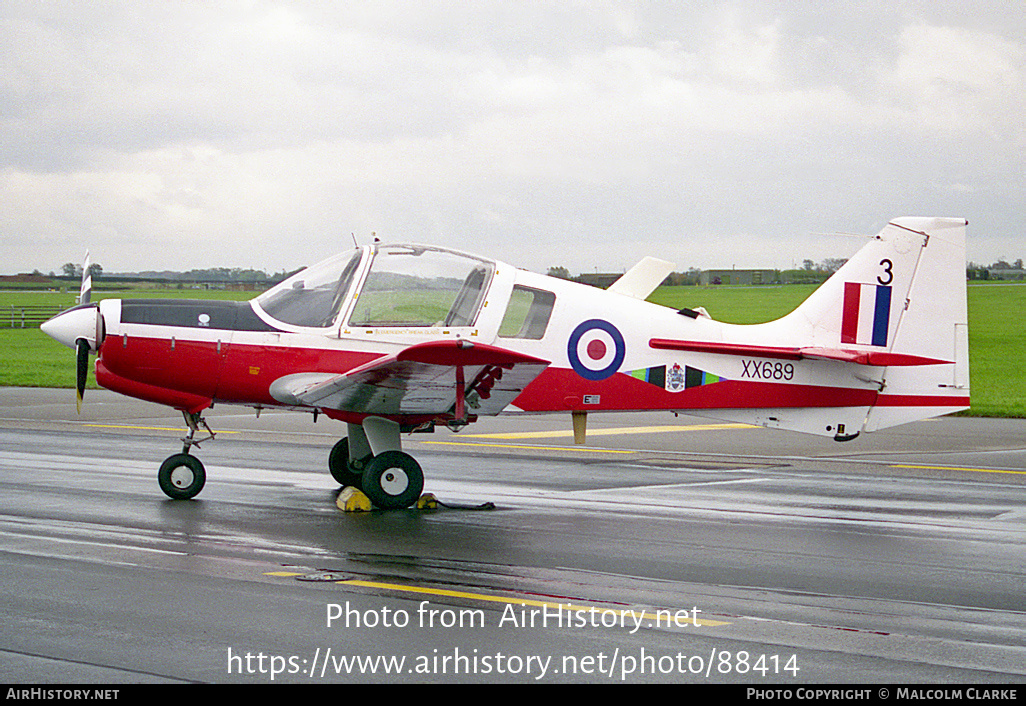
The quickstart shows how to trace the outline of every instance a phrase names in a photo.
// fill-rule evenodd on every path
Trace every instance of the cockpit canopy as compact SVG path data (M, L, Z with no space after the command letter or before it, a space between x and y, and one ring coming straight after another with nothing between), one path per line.
M474 325L495 269L493 262L441 248L405 244L391 245L377 244L340 254L300 271L255 299L256 305L276 321L293 326L313 328L329 328L345 322L349 327L456 327Z

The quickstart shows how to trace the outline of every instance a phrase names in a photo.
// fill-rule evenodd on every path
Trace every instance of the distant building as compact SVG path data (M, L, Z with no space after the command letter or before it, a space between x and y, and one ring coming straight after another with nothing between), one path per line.
M776 281L776 270L752 270L730 269L728 270L703 270L699 277L699 284L704 285L718 284L731 285L748 285L771 284Z
M21 284L33 284L50 285L54 283L51 277L39 274L30 274L22 273L15 275L0 275L0 283Z
M583 273L574 278L574 281L600 288L605 289L611 285L623 275L623 273L595 273L591 274Z
M987 279L992 280L1021 280L1026 279L1026 270L1022 269L1002 269L990 268L986 270L987 274Z

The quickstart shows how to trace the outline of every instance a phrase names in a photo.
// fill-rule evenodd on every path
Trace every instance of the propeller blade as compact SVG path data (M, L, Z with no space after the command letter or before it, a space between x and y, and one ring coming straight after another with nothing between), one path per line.
M84 392L86 384L88 369L90 346L87 340L83 339L77 340L76 363L76 377L77 411L80 415Z
M91 260L88 250L85 255L83 266L82 279L78 303L81 304L89 303L91 298L92 282L90 270L91 268Z

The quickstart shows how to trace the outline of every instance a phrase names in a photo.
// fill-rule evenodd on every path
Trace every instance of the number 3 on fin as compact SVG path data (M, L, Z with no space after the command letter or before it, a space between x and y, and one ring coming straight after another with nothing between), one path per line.
M885 281L884 276L878 276L877 279L878 283L885 286L890 285L893 280L893 275L892 270L893 264L890 259L885 258L878 263L884 268Z

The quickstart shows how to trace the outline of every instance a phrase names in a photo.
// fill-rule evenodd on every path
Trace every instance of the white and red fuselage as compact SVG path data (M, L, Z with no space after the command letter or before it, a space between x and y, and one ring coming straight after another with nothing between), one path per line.
M355 425L374 415L411 427L428 422L462 422L500 413L595 412L618 410L673 410L848 439L859 433L966 408L969 403L963 219L897 219L792 314L774 322L750 326L726 325L694 310L677 311L644 301L652 286L615 286L609 291L527 272L497 261L426 246L376 244L337 256L303 271L249 302L109 299L66 312L66 332L53 322L48 333L67 343L84 337L97 352L96 377L100 386L195 414L216 402L315 409ZM92 330L87 318L99 315Z

